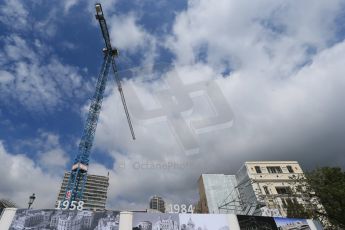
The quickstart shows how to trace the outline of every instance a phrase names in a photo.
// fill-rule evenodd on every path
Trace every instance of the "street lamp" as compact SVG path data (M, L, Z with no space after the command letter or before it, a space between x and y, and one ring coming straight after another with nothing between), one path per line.
M30 208L33 203L35 199L36 198L34 192L29 198L29 200L28 205L29 203L28 209L30 209Z

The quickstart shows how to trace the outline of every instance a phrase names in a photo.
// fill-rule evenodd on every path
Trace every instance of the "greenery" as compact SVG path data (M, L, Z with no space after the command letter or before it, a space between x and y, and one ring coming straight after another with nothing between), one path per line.
M292 199L288 199L287 198L285 207L287 210L287 217L292 218L305 218L307 219L312 218L314 217L312 212L303 206L303 205Z
M345 173L340 168L332 167L324 167L322 168L318 168L305 174L305 177L301 178L295 178L294 182L296 187L296 197L303 200L305 203L304 207L293 200L287 201L286 205L288 217L309 218L318 218L330 229L345 229Z

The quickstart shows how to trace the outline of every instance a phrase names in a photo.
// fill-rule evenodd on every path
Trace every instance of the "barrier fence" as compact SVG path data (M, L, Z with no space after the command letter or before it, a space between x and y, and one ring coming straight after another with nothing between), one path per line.
M269 230L322 230L321 225L316 221L308 219L301 219L274 217L252 216L225 214L179 214L135 212L119 211L77 211L65 210L43 209L20 209L8 208L1 211L0 226L0 230L41 230L55 229L58 230L137 230L254 230L258 229Z

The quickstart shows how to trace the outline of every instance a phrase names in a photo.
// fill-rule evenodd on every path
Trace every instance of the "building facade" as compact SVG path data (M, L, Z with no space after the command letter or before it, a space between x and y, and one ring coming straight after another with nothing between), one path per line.
M84 204L83 207L84 210L105 210L105 206L107 197L107 193L109 185L109 176L104 176L94 175L88 174L83 197ZM58 196L56 204L57 206L58 202L59 201L63 201L65 192L66 192L66 188L68 181L70 173L71 172L65 172L64 176Z
M296 184L294 178L300 178L304 176L303 170L302 169L297 161L251 161L245 163L240 169L236 175L237 183L238 183L237 187L239 191L241 200L244 205L248 210L249 214L276 216L287 216L287 204L290 202L297 202L303 205L303 200L295 195L295 188Z
M232 213L242 215L287 216L287 205L292 202L296 202L300 204L304 204L303 200L295 192L296 183L294 178L300 178L304 176L303 171L297 161L250 161L245 163L235 175L211 174L203 174L199 179L199 193L200 197L198 207L201 213Z
M160 212L165 213L165 203L162 197L158 196L154 195L156 196L154 196L150 198L150 202L149 205L151 210L158 210Z

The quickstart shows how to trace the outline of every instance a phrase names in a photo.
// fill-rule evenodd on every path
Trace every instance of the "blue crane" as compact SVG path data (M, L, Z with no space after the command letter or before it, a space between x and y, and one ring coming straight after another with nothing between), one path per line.
M99 22L105 43L105 48L103 48L104 60L98 78L95 92L92 99L83 133L79 146L77 155L74 161L66 189L64 201L68 201L68 207L74 201L82 201L86 182L89 163L89 158L94 138L101 107L110 66L114 73L114 77L118 87L124 109L132 136L134 140L135 136L125 99L120 80L118 74L115 59L118 55L118 50L112 47L106 22L103 12L101 4L97 3L95 6L96 12L96 18Z

